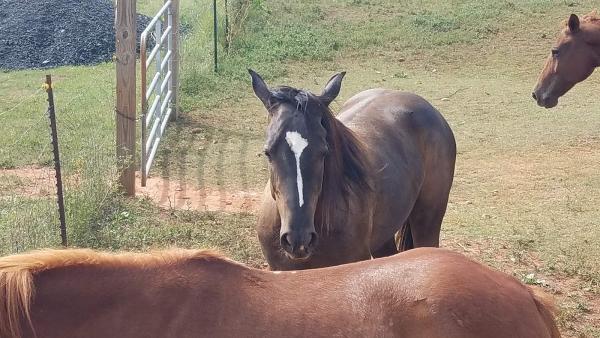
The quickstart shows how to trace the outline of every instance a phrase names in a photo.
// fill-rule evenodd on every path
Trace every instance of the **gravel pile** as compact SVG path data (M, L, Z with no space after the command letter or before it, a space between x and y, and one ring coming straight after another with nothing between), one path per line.
M111 60L115 50L114 9L113 0L0 0L0 69L46 68L67 65L89 65ZM149 22L151 18L138 14L137 21L138 37Z

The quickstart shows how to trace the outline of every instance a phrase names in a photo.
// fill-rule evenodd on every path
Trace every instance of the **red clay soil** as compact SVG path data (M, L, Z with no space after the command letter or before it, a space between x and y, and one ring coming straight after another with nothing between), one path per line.
M141 181L137 172L136 187L136 195L148 197L158 205L163 208L168 209L182 209L187 210L210 211L238 212L257 213L263 195L259 192L247 191L226 191L228 190L209 187L198 187L189 183L158 177L148 177L146 187L141 187Z
M206 211L242 212L257 213L263 195L257 191L231 191L209 187L198 187L189 183L158 177L152 177L148 178L146 187L141 187L139 173L136 182L136 195L147 197L163 209L178 209ZM4 181L16 181L14 185L7 185L9 189L2 194L17 195L31 197L45 197L55 195L55 180L53 168L44 167L27 166L13 169L0 169L0 186L6 185Z
M8 193L30 197L44 197L52 195L55 195L56 187L54 169L49 167L42 167L29 166L12 169L0 169L0 186L2 186L5 180L9 182L12 180L18 180L16 189L9 189Z

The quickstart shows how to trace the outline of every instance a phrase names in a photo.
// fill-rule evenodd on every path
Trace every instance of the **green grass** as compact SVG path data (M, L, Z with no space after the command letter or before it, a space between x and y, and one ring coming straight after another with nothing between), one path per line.
M266 122L265 110L252 93L246 69L256 68L271 85L287 84L319 92L330 75L341 70L348 71L339 99L332 105L335 111L352 95L367 88L386 87L418 92L440 109L455 131L459 151L455 181L443 228L442 243L532 283L545 279L548 291L556 290L562 312L559 318L565 336L598 337L600 325L593 315L598 309L600 243L600 177L596 168L600 160L598 74L576 87L552 110L539 109L529 95L561 22L570 13L588 13L596 3L589 1L572 2L545 0L503 1L425 1L359 0L283 2L253 0L246 19L228 51L220 47L219 73L212 72L210 6L199 0L182 1L182 24L189 28L182 46L181 102L185 113L169 128L151 174L188 182L198 187L223 191L261 191L266 179L266 164L261 152ZM114 67L108 64L91 67L67 67L51 70L55 77L59 114L59 131L64 134L63 150L68 181L67 204L70 238L73 245L107 249L145 250L164 246L217 247L238 259L259 267L262 259L253 228L257 215L237 213L212 213L184 210L158 210L149 200L127 200L115 193L113 151L114 120L113 105ZM40 88L43 71L20 71L0 74L0 122L6 127L0 135L0 167L7 168L50 164L44 96ZM0 242L2 253L58 244L54 200L19 195L19 179L0 184ZM160 6L160 1L138 1L138 9L148 14Z
M0 200L0 230L2 234L0 237L0 254L6 254L39 248L60 245L60 240L58 226L55 226L49 221L57 217L56 205L54 200L49 198L39 198L9 197L3 196Z
M214 248L223 251L233 258L258 267L262 265L262 255L258 247L255 243L254 216L249 214L237 213L233 214L198 212L187 210L159 210L148 199L128 200L119 198L116 203L106 208L85 235L78 241L79 245L87 247L114 250L145 250L168 247L203 248Z
M551 111L539 109L529 95L565 13L585 13L593 6L591 2L573 4L555 1L493 2L466 1L452 4L373 1L359 4L312 1L299 4L266 2L262 8L255 7L243 34L218 74L204 74L183 85L187 108L194 108L169 136L160 160L163 175L193 182L200 186L224 186L232 190L252 188L259 192L265 179L265 160L259 156L265 124L264 108L251 92L245 70L249 66L262 73L270 84L289 84L318 92L332 73L342 70L349 71L335 109L353 94L366 88L379 86L413 91L426 97L444 113L455 131L459 149L456 178L443 230L443 244L463 252L523 279L531 273L551 281L550 287L563 293L582 292L581 299L597 295L600 279L598 243L600 239L599 218L600 178L596 173L599 121L595 91L600 81L597 76L578 86L562 100L559 107ZM575 300L560 297L560 305L566 315L576 313L579 319L561 321L568 335L595 336L600 324L588 321ZM298 37L296 31L303 31L309 39ZM245 151L239 148L239 141L244 139ZM185 165L171 165L174 158ZM569 285L557 285L573 278ZM245 172L245 180L238 175Z
M217 108L223 100L238 102L247 94L247 68L255 68L268 80L284 78L289 74L288 63L318 61L316 68L327 67L338 58L347 55L357 55L363 59L375 52L399 51L407 55L419 54L430 49L459 44L473 44L496 34L503 27L534 17L543 17L539 8L554 5L559 1L545 0L532 0L515 3L506 1L464 1L456 3L445 3L414 1L338 1L334 2L322 1L291 2L253 1L250 10L250 19L245 22L243 33L234 42L225 59L221 60L218 74L206 72L207 62L195 63L205 65L199 68L194 65L186 70L182 78L183 104L186 109ZM191 36L183 56L205 61L206 43Z
M63 176L66 180L65 191L66 216L71 245L89 245L102 218L112 207L123 203L116 191L116 163L114 158L115 112L115 71L113 62L94 66L62 67L46 70L26 70L0 73L0 123L4 126L0 135L0 169L52 166L52 158L48 119L45 113L47 108L46 95L42 88L46 74L52 74L54 91ZM0 254L58 244L58 217L56 211L56 203L51 196L30 196L30 192L19 187L20 178L6 178L0 186L0 202L3 215L0 219ZM192 1L182 4L182 24L185 28L201 17L204 23L208 26L207 16L210 12L209 1ZM139 12L151 15L163 4L160 0L137 1ZM51 191L54 184L52 176L47 175L38 183ZM208 32L194 32L186 34L210 41Z
M0 120L7 131L0 134L0 165L5 168L19 167L30 164L48 165L52 159L49 144L49 121L45 113L47 109L46 93L42 89L42 85L45 81L45 74L52 74L53 79L57 120L60 140L64 145L63 149L68 157L86 147L86 144L104 144L113 142L114 118L113 104L115 96L112 89L115 82L113 64L102 64L97 66L85 67L63 67L45 71L41 70L32 70L0 73L0 89L3 93L0 105L4 108Z

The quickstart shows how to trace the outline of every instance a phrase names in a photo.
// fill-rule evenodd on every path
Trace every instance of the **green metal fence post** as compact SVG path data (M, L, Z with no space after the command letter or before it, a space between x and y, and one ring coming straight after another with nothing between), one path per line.
M214 33L213 31L214 49L214 72L218 72L218 53L217 36L218 30L217 23L218 25L217 16L217 1L213 0L213 26Z

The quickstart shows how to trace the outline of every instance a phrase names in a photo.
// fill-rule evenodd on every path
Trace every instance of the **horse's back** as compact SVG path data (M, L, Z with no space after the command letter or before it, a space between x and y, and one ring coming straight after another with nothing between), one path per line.
M394 256L382 259L384 271L392 270L387 279L387 283L378 283L378 289L385 290L389 287L401 288L396 296L405 300L394 312L398 314L398 320L412 323L411 332L429 332L431 336L462 337L555 337L553 318L547 319L539 310L540 305L527 287L513 277L473 261L463 255L448 250L435 248L417 248Z
M365 144L372 154L375 165L379 164L383 165L390 162L402 162L409 161L413 163L439 161L447 162L453 169L456 153L456 146L454 136L450 127L440 112L422 97L412 93L385 89L371 89L359 93L349 99L343 106L337 118L353 130ZM415 168L411 165L411 169L426 169L424 168Z
M420 96L409 92L377 88L367 90L359 93L350 98L342 107L338 118L344 123L354 129L361 130L363 122L371 124L376 123L378 128L394 128L398 131L411 131L434 130L447 134L446 136L452 138L450 128L438 110L434 107L426 100Z
M342 122L359 134L370 150L376 153L387 146L393 147L392 151L400 151L405 154L413 152L425 162L436 160L450 162L453 168L456 155L456 146L453 132L441 113L426 100L420 96L409 92L376 88L361 92L352 97L344 104L338 117Z
M444 249L420 248L390 257L319 269L277 273L249 268L210 253L199 253L186 256L153 255L150 259L137 255L126 255L114 260L114 255L90 256L87 261L66 262L34 271L28 266L21 268L31 280L29 297L9 300L24 292L22 285L0 289L1 313L4 321L13 302L23 303L11 314L21 319L25 331L23 337L93 337L230 337L234 336L255 337L451 337L558 337L551 313L543 313L547 305L534 296L527 287L511 276L492 270L461 255ZM5 327L0 326L0 336L15 337ZM24 316L26 312L31 312L31 327ZM5 272L0 269L0 273L15 273L14 269Z
M321 269L300 271L296 273L278 274L274 280L280 287L274 290L289 290L275 297L270 296L272 307L289 307L288 314L306 317L311 324L303 330L313 336L334 336L333 332L343 332L338 336L357 337L404 337L408 338L427 337L470 338L480 337L495 338L513 337L518 338L545 338L556 337L555 324L551 314L543 312L545 305L538 302L527 286L510 276L473 261L463 255L445 249L433 248L418 248L389 257ZM310 295L316 303L297 296L298 292ZM293 306L286 306L290 299L298 300ZM273 289L266 294L273 295Z

